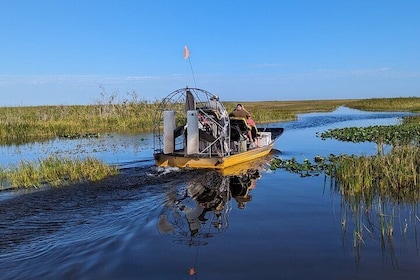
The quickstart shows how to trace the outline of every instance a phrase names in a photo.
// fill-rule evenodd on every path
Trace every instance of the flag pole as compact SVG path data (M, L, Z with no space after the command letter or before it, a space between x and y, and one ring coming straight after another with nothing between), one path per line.
M188 59L191 71L192 74L195 87L197 88L194 72L192 66L191 60L189 54L189 50L187 46L184 46L184 59Z

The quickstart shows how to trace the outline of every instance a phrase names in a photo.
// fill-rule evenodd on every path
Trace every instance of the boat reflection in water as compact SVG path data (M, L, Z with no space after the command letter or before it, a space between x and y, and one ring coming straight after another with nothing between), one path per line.
M247 203L252 200L252 196L249 192L255 187L256 181L261 177L259 169L249 169L244 172L233 174L228 174L213 170L199 172L195 178L185 183L186 185L171 192L167 193L167 202L161 215L158 222L158 228L160 233L174 236L174 242L194 246L207 245L207 239L212 237L216 234L226 231L229 226L229 215L233 207L244 209Z

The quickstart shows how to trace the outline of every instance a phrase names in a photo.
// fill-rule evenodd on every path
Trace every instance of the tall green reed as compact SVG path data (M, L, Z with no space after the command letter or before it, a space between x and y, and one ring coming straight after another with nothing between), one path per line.
M345 195L361 195L374 192L381 195L390 196L397 200L410 201L416 201L420 199L419 194L420 186L419 182L420 170L420 147L408 145L394 147L387 155L365 156L343 156L340 160L336 162L335 175L334 175L340 186L341 193Z

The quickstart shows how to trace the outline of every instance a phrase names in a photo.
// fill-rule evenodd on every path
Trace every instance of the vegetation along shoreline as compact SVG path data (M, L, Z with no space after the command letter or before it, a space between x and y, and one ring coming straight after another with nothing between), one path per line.
M103 100L94 105L63 106L7 107L0 107L0 145L14 145L60 137L72 139L82 137L100 137L101 133L120 132L127 132L131 133L146 132L151 130L155 112L159 102L153 102L141 100L134 94L130 97L117 102L116 96L103 96ZM77 181L89 181L100 180L110 175L118 174L118 167L108 166L104 163L91 157L85 159L51 157L32 162L22 162L16 166L0 167L0 182L2 187L11 186L15 188L28 187L38 187L45 184L54 186L67 185ZM416 97L404 98L389 98L326 100L241 102L253 113L254 120L259 123L277 122L295 120L300 113L321 112L329 112L341 106L368 111L399 111L420 112L420 98ZM400 129L404 128L414 135L420 125L420 116L415 116L405 117ZM413 153L415 161L418 150L418 138L401 148L401 153ZM225 106L229 110L235 106L237 102L225 102ZM277 167L284 167L278 160L272 164ZM414 177L419 178L419 171L414 168ZM390 128L376 128L379 133ZM339 137L336 135L331 135L327 137ZM418 178L416 182L418 189Z

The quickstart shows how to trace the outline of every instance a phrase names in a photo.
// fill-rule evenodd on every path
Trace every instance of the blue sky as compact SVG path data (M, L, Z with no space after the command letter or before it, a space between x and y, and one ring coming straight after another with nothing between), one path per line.
M293 0L226 1L166 0L141 1L115 0L2 0L0 14L0 106L93 104L100 100L103 92L107 95L116 94L122 99L134 92L142 99L151 100L161 99L174 90L187 86L202 88L220 95L223 99L235 101L325 99L420 96L420 0ZM183 53L184 45L188 46L191 60L184 60Z

